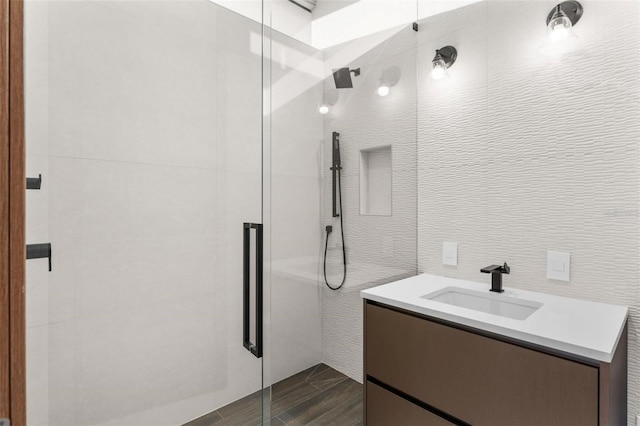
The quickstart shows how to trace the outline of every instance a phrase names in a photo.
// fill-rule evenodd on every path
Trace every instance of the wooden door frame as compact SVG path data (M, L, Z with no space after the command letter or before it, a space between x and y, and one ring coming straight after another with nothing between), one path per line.
M12 426L26 426L26 337L25 304L25 159L24 82L24 45L23 40L24 0L0 0L0 214L0 418L10 418Z

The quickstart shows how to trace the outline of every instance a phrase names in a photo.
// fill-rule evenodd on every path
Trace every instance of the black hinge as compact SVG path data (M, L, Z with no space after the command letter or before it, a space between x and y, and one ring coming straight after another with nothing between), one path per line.
M416 23L415 21L412 25L413 30L417 32L418 32L419 28L417 21Z

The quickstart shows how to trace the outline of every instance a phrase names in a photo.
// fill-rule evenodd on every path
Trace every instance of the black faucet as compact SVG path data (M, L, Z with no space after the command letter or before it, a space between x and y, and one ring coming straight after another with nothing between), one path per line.
M504 292L502 285L502 274L510 274L510 268L505 261L504 265L492 265L481 269L481 273L490 273L492 278L491 291L500 293Z

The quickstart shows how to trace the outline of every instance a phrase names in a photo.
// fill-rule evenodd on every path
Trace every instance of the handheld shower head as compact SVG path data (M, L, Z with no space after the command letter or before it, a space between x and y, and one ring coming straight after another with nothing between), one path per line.
M356 77L360 75L360 68L355 69L351 70L347 67L333 70L333 75L335 84L337 89L353 88L353 83L351 73Z
M340 145L339 137L339 133L335 132L333 134L333 150L332 154L333 154L332 159L334 169L335 168L341 169Z

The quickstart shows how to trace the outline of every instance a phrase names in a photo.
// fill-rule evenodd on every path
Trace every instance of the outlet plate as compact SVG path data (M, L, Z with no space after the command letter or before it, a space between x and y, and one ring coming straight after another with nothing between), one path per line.
M570 254L561 252L549 251L547 253L547 278L553 280L569 282L570 280Z
M636 425L639 426L640 426L640 416L639 414L636 418Z

